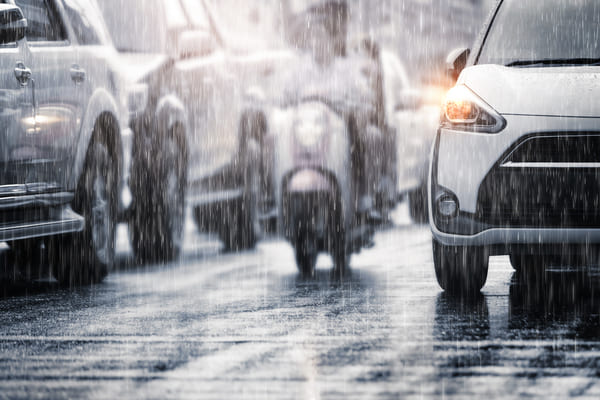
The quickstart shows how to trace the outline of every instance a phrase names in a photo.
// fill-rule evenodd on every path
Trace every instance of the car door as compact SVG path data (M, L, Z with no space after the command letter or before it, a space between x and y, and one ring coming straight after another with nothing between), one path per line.
M62 18L60 4L55 0L15 0L16 4L22 9L28 22L27 40L31 54L31 68L33 72L35 119L30 135L31 139L35 144L39 166L28 181L66 187L70 172L68 167L72 161L74 145L77 141L79 133L78 125L82 118L83 104L81 93L82 81L85 77L79 70L73 45L69 40L67 27Z
M179 50L183 36L192 34L191 23L182 3L177 0L159 0L166 30L168 34L168 50L175 61L171 71L169 71L172 82L168 86L175 89L179 97L183 102L186 109L188 121L187 126L188 150L189 158L188 179L190 183L194 183L204 176L208 163L206 140L207 131L211 115L209 98L213 96L210 87L212 83L205 73L207 65L204 55L192 54L183 55Z
M240 88L236 83L236 77L231 72L227 56L221 45L221 41L212 26L209 14L202 1L196 0L182 0L182 5L189 23L189 31L208 39L212 44L206 53L180 60L176 68L180 78L180 82L185 82L183 90L186 100L191 109L192 117L190 124L193 128L195 139L192 154L196 165L190 172L190 180L196 181L211 175L231 161L238 149L237 134L239 120L235 118L237 114L235 110L239 109L236 92Z
M30 65L30 57L27 47L27 43L25 39L18 42L0 44L0 180L0 197L17 194L23 194L24 188L10 185L25 184L27 161L31 158L26 154L30 146L27 142L31 133L30 128L34 115L32 86L28 76L31 72ZM0 1L1 4L12 4L7 1Z
M417 187L422 180L420 168L423 158L422 152L423 140L417 127L418 110L401 107L401 96L410 89L405 71L399 59L393 54L389 52L382 52L382 59L384 74L385 108L391 125L396 129L397 137L398 190L402 192Z

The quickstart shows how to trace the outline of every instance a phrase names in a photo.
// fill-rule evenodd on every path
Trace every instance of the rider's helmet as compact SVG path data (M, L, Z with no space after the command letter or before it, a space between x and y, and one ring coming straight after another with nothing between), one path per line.
M344 56L346 53L349 12L348 5L346 0L291 0L288 19L289 27L289 36L291 43L300 48L306 48L310 47L310 43L314 36L311 31L317 31L322 30L326 35L327 45L334 56Z

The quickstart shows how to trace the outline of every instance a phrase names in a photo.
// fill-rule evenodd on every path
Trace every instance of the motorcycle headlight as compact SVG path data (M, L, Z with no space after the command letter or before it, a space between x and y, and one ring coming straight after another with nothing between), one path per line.
M294 124L294 135L297 142L304 147L314 147L319 144L327 129L327 115L322 110L310 108L304 108L297 114Z
M450 90L446 96L442 110L442 126L454 130L462 130L472 132L493 133L497 133L503 130L506 125L505 119L489 105L464 85L458 85Z

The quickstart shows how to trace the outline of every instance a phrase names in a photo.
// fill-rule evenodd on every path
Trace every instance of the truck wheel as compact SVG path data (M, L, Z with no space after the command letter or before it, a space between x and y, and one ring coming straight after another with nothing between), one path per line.
M172 262L179 257L183 245L185 216L185 200L187 184L187 163L178 143L175 135L169 135L163 142L159 158L155 168L146 179L146 185L137 185L135 196L134 218L130 225L132 246L139 261L143 263L154 262Z
M480 247L454 246L447 246L440 243L434 239L432 242L433 248L433 257L436 276L440 287L451 295L463 297L471 297L478 294L485 284L487 278L489 262L487 253L484 248Z
M424 224L429 221L428 208L428 201L427 186L423 185L417 189L416 189L409 193L408 197L408 201L410 216L415 223Z
M117 199L119 183L117 163L109 151L107 145L96 139L90 146L84 171L77 190L73 208L85 217L85 227L82 232L54 238L50 241L49 256L55 277L62 285L68 286L83 285L97 283L103 280L114 263L115 255L115 239L116 219L118 203Z

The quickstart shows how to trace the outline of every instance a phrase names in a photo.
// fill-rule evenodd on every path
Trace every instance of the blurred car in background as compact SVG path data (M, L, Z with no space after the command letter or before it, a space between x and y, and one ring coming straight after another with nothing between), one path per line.
M167 261L175 259L180 251L183 239L183 226L186 201L192 207L200 230L218 232L227 249L252 248L260 233L258 226L258 156L254 153L260 150L260 129L249 111L244 114L246 89L260 83L278 68L277 64L286 58L282 52L254 51L243 43L230 44L213 12L203 0L100 0L99 4L121 58L121 67L130 82L129 101L131 105L130 124L134 132L133 157L130 184L133 198L129 225L134 252L142 261Z
M46 249L53 272L58 281L67 285L98 282L106 275L114 261L115 226L118 218L125 128L120 127L127 110L120 79L114 67L116 55L105 30L98 10L88 0L1 0L0 5L0 198L0 241L8 242L16 258L16 265L25 269Z
M397 55L391 51L383 50L381 54L381 61L383 69L383 88L385 99L385 110L390 125L396 130L397 166L397 192L408 197L409 210L412 218L415 222L426 222L428 218L427 197L427 181L429 166L430 153L439 121L439 95L434 88L419 87L412 86L403 64Z

